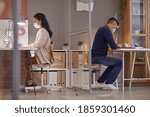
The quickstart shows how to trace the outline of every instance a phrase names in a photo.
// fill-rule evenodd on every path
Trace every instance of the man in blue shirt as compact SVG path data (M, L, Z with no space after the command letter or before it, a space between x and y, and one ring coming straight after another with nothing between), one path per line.
M115 32L116 28L119 26L119 22L116 18L112 17L110 18L109 18L106 25L102 27L100 27L96 33L93 44L92 49L92 64L101 64L107 66L108 66L101 76L99 78L97 81L97 84L104 88L110 88L112 90L118 90L119 88L114 86L113 84L117 78L120 71L121 71L122 65L122 60L118 58L115 58L107 56L107 52L109 48L114 49L120 48L119 47L115 42L112 33Z

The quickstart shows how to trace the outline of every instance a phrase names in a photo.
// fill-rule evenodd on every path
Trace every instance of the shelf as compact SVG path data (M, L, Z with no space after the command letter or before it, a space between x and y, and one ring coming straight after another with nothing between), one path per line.
M88 50L70 50L73 52L88 52Z
M73 72L78 71L89 71L91 69L87 68L72 68L72 71L75 71Z
M140 37L144 36L143 37L147 35L145 34L137 34L134 33L130 35L133 36L142 36Z
M146 2L139 0L132 0L132 3L137 3L140 4L138 3L144 4Z
M69 50L62 50L64 49L60 50L55 50L55 49L52 51L57 52L65 52Z
M144 2L140 1L136 1L132 2L132 4L144 4Z
M142 13L144 14L141 13L141 14L132 13L132 16L142 16L140 15L144 16L146 14Z
M145 63L143 62L135 62L136 65L145 65Z
M132 80L134 80L138 81L139 80L150 80L150 78L146 78L144 77L142 78L132 78ZM123 79L126 80L131 80L130 78L125 78L127 79Z
M71 52L88 52L90 50L85 50L79 49L81 50L77 49L75 50L71 50ZM52 51L57 52L68 52L69 50L68 49L64 50L66 49L62 50L64 49L60 50L55 50L55 49Z

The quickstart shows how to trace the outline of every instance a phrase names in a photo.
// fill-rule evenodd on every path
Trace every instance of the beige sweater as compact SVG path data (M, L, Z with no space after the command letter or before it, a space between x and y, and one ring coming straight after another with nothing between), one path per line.
M40 28L36 35L36 37L34 43L31 44L26 47L37 48L39 49L35 51L35 56L38 63L39 64L43 64L47 63L50 64L50 58L51 60L50 56L50 52L51 48L50 47L51 43L51 39L50 39L48 31L44 28Z

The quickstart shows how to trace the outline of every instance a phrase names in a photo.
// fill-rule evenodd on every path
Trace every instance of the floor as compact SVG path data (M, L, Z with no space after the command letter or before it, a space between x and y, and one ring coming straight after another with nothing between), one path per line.
M99 89L93 89L91 93L88 92L90 91L81 90L77 89L64 89L64 91L63 92L57 91L53 91L49 94L48 95L46 89L42 88L44 89L37 91L37 93L35 96L33 91L26 93L22 91L20 91L19 95L19 99L22 100L149 100L150 98L150 86L135 86L130 89L127 87L125 87L125 91L123 92L120 87L120 90L118 91L111 91ZM12 94L12 92L7 90L2 90L0 93L0 99L3 100L11 100Z

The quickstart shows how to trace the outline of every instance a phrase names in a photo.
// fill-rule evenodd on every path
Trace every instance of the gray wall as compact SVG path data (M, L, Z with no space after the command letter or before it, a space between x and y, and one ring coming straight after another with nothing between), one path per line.
M62 16L63 18L63 12L62 10L64 5L61 4L63 4L63 0L29 0L27 1L28 7L28 12L29 28L29 43L33 42L34 41L37 30L33 26L33 17L35 13L40 12L45 14L49 23L50 27L53 32L52 41L54 41L56 43L57 47L60 47L61 46L59 42L60 42L59 40L63 41L63 21L64 23Z
M28 8L29 28L29 41L30 43L34 41L37 30L33 27L33 21L32 21L34 13L40 12L44 13L47 17L48 21L53 32L53 35L52 40L53 40L55 44L55 48L59 48L60 49L62 48L62 44L68 40L69 27L68 22L69 24L69 10L68 12L69 7L68 0L28 0ZM94 0L94 8L92 14L92 34L94 38L95 32L99 26L105 25L108 18L114 15L115 11L116 13L119 5L119 0ZM71 32L75 32L83 30L87 27L88 27L88 12L77 12L76 9L76 0L71 0L71 14L72 12L71 19L72 24L71 22L72 27ZM87 34L81 34L83 35L79 35L72 38L72 44L75 46L78 40L87 40Z

